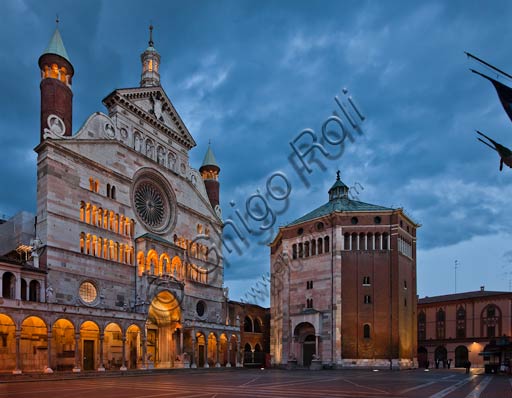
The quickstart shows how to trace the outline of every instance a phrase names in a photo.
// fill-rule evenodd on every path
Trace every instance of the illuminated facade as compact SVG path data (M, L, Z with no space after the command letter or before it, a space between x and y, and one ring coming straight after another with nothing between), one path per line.
M407 368L416 367L416 230L418 226L403 211L365 203L350 199L349 188L338 178L329 191L329 202L280 229L271 246L271 326L270 347L273 363L278 366L319 368L324 367L380 367Z
M149 46L141 55L142 70L140 87L114 90L103 101L108 113L94 112L75 134L72 129L72 81L74 70L57 29L39 62L41 73L41 121L40 142L37 148L37 213L35 229L31 227L32 241L17 250L25 250L26 259L20 262L9 259L15 252L13 246L0 263L1 290L0 327L0 370L18 373L26 371L80 370L226 366L240 366L242 361L240 345L240 321L229 317L227 291L223 286L223 265L220 251L222 224L219 202L219 169L210 147L199 171L189 165L189 152L196 143L160 84L160 56L154 47L151 28ZM0 228L9 228L6 221Z
M469 360L473 367L483 367L485 356L480 354L487 352L488 348L504 337L508 339L512 337L511 321L512 317L512 292L486 291L482 286L479 291L468 292L422 298L418 300L418 356L419 366L426 367L428 361L430 366L446 367L449 360L451 367L465 367L465 361ZM512 358L508 356L500 359L497 363L507 362Z

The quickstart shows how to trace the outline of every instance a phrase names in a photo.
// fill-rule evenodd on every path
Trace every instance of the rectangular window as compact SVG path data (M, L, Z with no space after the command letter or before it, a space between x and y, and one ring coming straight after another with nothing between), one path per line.
M370 278L369 276L365 276L364 278L363 276L363 285L366 286L370 286Z
M371 304L371 296L369 295L365 295L364 298L364 303L367 304Z

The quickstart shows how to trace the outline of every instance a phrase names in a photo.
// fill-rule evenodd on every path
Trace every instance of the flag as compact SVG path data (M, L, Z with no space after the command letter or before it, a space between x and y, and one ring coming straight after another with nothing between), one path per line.
M471 71L487 79L492 83L496 90L499 97L501 103L504 109L511 121L512 121L512 88L509 87L494 79L474 70Z

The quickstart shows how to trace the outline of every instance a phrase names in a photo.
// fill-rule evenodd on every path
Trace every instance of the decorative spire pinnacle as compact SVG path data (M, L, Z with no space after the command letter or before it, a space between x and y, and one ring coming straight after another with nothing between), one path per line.
M336 176L336 180L339 181L340 181L340 170L337 170Z
M153 47L154 44L152 35L153 29L154 28L152 24L150 24L149 28L150 36L149 41L148 43L150 47Z
M329 195L329 199L330 201L343 198L348 198L348 196L349 188L341 181L340 176L340 171L338 170L336 174L336 180L332 187L328 190Z

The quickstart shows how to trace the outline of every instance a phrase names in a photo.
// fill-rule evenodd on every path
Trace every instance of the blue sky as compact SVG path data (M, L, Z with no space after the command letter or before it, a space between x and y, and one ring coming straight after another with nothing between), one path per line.
M451 1L447 2L309 1L18 1L3 1L0 29L0 80L3 93L0 97L0 157L3 168L0 178L0 213L10 216L21 210L35 211L36 156L33 150L39 139L39 74L37 61L53 33L55 14L59 13L61 34L75 70L73 123L75 132L92 112L105 110L100 100L114 89L137 86L140 78L140 54L147 45L147 26L153 22L155 46L162 56L161 79L164 88L199 145L191 153L192 166L199 167L210 139L221 169L221 200L225 218L230 218L257 189L264 193L267 178L276 170L285 173L292 188L288 208L279 215L275 225L282 225L323 204L338 168L346 185L361 184L360 200L386 206L403 206L411 217L423 225L418 232L418 291L420 296L452 293L454 289L454 260L459 260L457 290L508 290L512 269L512 170L498 171L498 156L476 141L474 129L481 130L512 148L512 127L490 83L467 70L476 65L467 59L463 51L471 52L505 70L512 72L511 28L512 2ZM322 122L336 109L333 98L346 86L365 114L364 134L351 143L340 158L324 161L326 171L315 166L309 178L311 186L305 188L288 162L289 142L307 127L319 133ZM269 268L269 252L260 237L252 237L243 255L229 254L225 278L233 299L239 299Z

